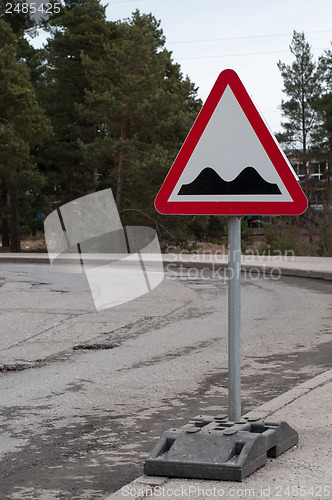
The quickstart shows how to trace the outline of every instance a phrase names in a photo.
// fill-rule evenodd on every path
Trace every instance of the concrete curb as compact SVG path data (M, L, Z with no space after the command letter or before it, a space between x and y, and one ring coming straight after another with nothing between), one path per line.
M255 278L260 274L268 275L272 277L277 276L287 276L320 279L328 281L332 281L332 257L299 257L269 256L243 255L241 259L241 269L243 273L251 273L255 272ZM164 267L169 270L179 267L185 269L191 268L205 270L203 269L216 271L221 270L226 271L228 264L226 255L184 254L163 254L163 261ZM0 263L31 264L39 264L50 265L49 257L47 253L26 253L16 254L0 253ZM89 258L90 264L97 263L102 263L103 259L110 260L108 256L101 256L97 257L92 255ZM60 264L70 264L77 263L76 255L72 258L68 257L68 261L63 259ZM151 254L151 263L156 262L160 259L160 255L154 258ZM112 256L116 259L122 256Z
M0 264L5 263L16 263L33 264L38 263L48 264L50 263L49 258L47 253L0 253Z
M318 375L281 395L262 405L256 409L249 412L244 417L264 419L314 390L327 384L332 381L332 369ZM127 485L127 491L131 489L137 491L146 488L150 490L157 486L163 485L170 481L172 478L142 475ZM104 500L123 500L127 496L122 494L122 488L116 492L104 498Z
M258 408L249 412L244 416L251 418L259 418L264 419L268 417L282 408L288 405L311 391L332 381L332 369L331 369L305 382L281 395L262 405Z

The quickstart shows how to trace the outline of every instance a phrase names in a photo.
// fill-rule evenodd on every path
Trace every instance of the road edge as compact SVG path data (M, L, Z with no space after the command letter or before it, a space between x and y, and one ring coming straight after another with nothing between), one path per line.
M292 256L290 258L279 256L241 255L241 272L256 273L255 278L260 274L272 276L271 277L276 279L281 276L286 276L317 279L332 281L332 258L326 257L318 257L304 258ZM164 268L172 272L175 268L182 268L186 269L191 268L203 270L205 269L217 272L221 270L225 272L228 266L227 255L196 254L162 254ZM22 253L18 254L0 253L0 264L4 263L23 264L41 264L50 265L49 257L47 253ZM88 257L90 264L102 265L104 263L109 262L109 257L101 255L99 256L92 255ZM147 264L150 260L152 264L160 260L160 254L155 256L151 255L150 259L144 259ZM61 259L61 264L73 264L73 258L68 257ZM319 267L315 268L315 263L319 263ZM118 260L122 256L115 256ZM74 264L77 261L74 255Z

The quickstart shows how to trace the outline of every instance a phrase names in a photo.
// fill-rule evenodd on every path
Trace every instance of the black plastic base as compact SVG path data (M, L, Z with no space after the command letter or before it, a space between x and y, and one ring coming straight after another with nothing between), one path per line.
M267 462L267 457L276 457L298 443L298 433L285 422L267 422L259 420L244 419L238 422L229 422L226 417L197 416L190 423L179 429L171 429L163 433L144 464L144 474L151 475L173 477L241 481Z

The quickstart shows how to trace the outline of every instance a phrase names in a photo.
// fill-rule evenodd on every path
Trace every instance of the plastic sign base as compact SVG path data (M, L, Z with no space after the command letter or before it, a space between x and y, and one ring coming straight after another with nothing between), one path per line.
M190 423L179 429L171 429L163 433L144 464L144 474L149 475L202 479L241 481L267 462L267 457L276 457L298 443L298 433L284 421L276 422L254 421L249 419L245 419L238 422L229 422L226 417L197 416Z

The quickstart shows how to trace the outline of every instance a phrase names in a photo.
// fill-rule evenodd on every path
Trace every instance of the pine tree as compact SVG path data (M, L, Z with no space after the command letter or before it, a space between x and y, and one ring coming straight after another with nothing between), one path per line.
M3 243L8 243L7 225L7 216L9 212L11 229L10 234L11 251L16 252L20 251L20 207L24 198L32 194L37 187L41 180L35 165L32 153L40 144L49 131L49 124L42 110L38 105L33 87L30 81L30 73L26 65L16 60L17 39L11 28L5 21L0 19L0 159L0 167L1 199L2 203L1 214L3 233L4 238Z
M286 121L281 124L286 132L278 135L278 139L294 150L292 151L299 152L299 160L304 166L304 189L308 197L309 193L308 151L310 147L312 134L317 120L317 113L313 106L314 102L320 94L320 76L313 58L310 45L306 42L304 33L294 31L290 49L296 60L291 65L287 65L279 60L278 67L282 75L284 86L283 92L287 95L288 100L282 100L281 107L282 113Z
M179 66L172 62L170 53L164 48L165 40L159 22L151 14L145 15L136 10L129 21L110 24L110 36L103 59L93 61L89 56L83 59L91 90L87 91L84 103L80 108L82 115L92 114L96 117L97 129L96 140L86 145L85 152L91 163L99 165L99 177L101 186L111 185L116 195L116 201L119 212L125 208L132 207L149 212L153 211L153 200L200 106L194 86L189 80L182 77Z
M64 203L94 190L94 182L96 178L95 169L85 161L79 142L92 142L96 134L96 127L93 115L87 116L83 119L78 112L78 107L84 100L85 92L89 89L89 85L82 62L83 56L89 56L92 60L103 57L104 46L108 32L107 23L105 19L105 8L101 6L99 0L72 0L65 2L65 8L61 10L60 14L53 16L49 23L49 29L51 36L45 48L47 63L43 78L43 84L39 94L42 102L52 123L54 134L44 151L45 165L45 173L48 178L50 196L54 196Z

